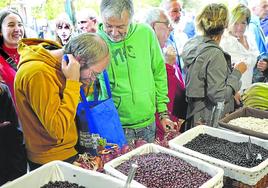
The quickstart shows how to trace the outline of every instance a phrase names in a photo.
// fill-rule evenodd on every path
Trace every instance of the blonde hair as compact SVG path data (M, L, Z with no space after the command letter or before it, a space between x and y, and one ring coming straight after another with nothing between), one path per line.
M247 25L250 23L251 13L250 14L250 9L248 7L243 4L238 4L231 12L229 25L232 26L236 23L244 19L246 19Z
M224 4L220 3L211 3L213 4L209 4L203 8L203 10L197 15L196 20L196 25L198 30L204 35L212 37L212 36L221 35L224 31L225 27L226 29L228 25L228 10L226 6Z
M71 32L68 40L69 40L72 34L73 29L73 25L70 19L67 14L62 14L58 16L55 22L56 27L56 31L59 29L59 27L62 27L64 25L68 26L68 27ZM58 36L57 32L56 32L55 32L56 37L56 41L62 45L63 45L63 42L62 42L60 37Z

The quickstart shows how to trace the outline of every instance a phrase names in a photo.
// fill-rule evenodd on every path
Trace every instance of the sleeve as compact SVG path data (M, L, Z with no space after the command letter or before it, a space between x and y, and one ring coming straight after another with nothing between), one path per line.
M229 101L229 100L236 91L238 91L241 85L239 82L240 76L241 78L241 74L239 71L235 70L230 74L229 73L227 63L223 54L224 53L219 53L219 50L215 48L216 49L211 51L209 56L210 58L209 63L207 67L207 95L211 102L215 104L217 104L217 102Z
M152 38L151 50L152 58L152 69L155 83L156 93L156 106L157 112L162 112L167 111L167 104L169 101L167 94L168 94L167 71L166 73L166 71L163 54L162 53L159 43L154 33L152 32L153 37Z
M55 76L45 72L38 72L31 78L27 86L27 90L26 95L28 101L37 117L47 131L49 135L57 139L63 139L71 126L74 126L74 122L76 111L79 102L80 92L79 94L81 83L77 81L66 80L66 84L62 94L60 91L60 82L55 80Z
M10 91L7 85L3 83L0 82L0 118L0 123L4 122L5 121L10 121L12 125L13 126L18 127L18 121L17 114L15 108L14 103L12 99Z

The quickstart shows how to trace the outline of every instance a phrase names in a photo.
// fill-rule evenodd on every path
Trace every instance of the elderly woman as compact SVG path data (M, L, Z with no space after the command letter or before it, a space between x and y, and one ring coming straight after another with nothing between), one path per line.
M226 5L213 3L204 7L204 9L197 15L196 20L197 27L201 34L188 41L184 47L182 55L183 60L187 69L186 78L186 96L188 101L187 118L187 129L199 124L206 124L214 127L218 117L211 118L214 113L212 113L215 109L224 108L224 112L223 110L219 112L220 116L233 110L233 96L240 88L239 79L246 69L245 63L238 63L233 70L231 66L230 56L223 51L219 46L224 29L228 26L228 11Z
M241 76L242 85L238 94L242 94L244 90L248 88L252 83L253 71L256 61L256 59L259 53L255 42L253 38L246 34L246 30L250 21L251 16L250 11L246 6L242 4L238 4L231 12L230 20L228 30L224 34L221 41L220 45L223 49L223 50L227 52L231 55L232 59L232 64L236 64L243 60L247 65L247 71Z

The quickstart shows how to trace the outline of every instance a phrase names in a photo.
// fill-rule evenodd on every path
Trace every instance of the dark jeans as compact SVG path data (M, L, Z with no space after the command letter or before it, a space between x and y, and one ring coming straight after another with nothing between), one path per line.
M1 127L0 130L0 186L7 182L7 181L11 181L23 175L27 172L27 163L26 156L25 147L23 143L23 136L22 132L15 127L16 126L9 126Z
M32 171L42 166L44 164L41 164L35 163L29 160L28 159L29 168L30 166L30 171ZM70 163L72 164L76 159L78 155L74 155L76 156L73 156L65 160L62 161Z

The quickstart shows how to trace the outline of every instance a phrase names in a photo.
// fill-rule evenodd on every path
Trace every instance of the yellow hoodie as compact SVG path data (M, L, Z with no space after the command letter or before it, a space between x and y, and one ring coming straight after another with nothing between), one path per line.
M79 91L81 83L77 81L66 80L61 70L61 62L52 56L46 48L52 46L59 49L61 46L52 41L37 39L22 39L19 43L18 49L20 56L20 61L18 71L15 78L15 93L19 118L20 118L24 134L26 144L28 159L35 163L42 164L55 160L64 160L74 156L77 152L74 147L77 143L78 135L75 123L75 118L76 110L79 100Z

